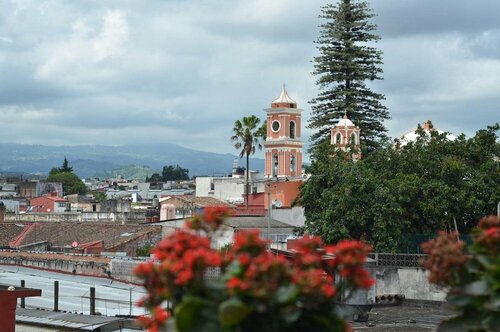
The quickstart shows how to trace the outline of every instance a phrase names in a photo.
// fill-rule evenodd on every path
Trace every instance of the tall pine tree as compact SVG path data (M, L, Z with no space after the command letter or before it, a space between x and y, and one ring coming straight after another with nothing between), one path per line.
M314 58L314 75L318 76L316 83L321 91L317 97L310 101L313 111L308 127L317 130L311 137L312 144L311 148L312 152L318 145L329 137L331 127L345 114L357 125L361 128L361 142L366 151L372 151L376 148L378 140L385 137L386 129L383 124L384 120L389 119L389 114L386 107L381 103L385 98L383 94L373 92L366 85L366 81L381 80L382 52L369 45L381 39L374 33L376 26L368 21L375 15L365 1L351 0L339 0L339 4L323 6L320 17L327 22L321 25L322 31L316 43L320 54Z

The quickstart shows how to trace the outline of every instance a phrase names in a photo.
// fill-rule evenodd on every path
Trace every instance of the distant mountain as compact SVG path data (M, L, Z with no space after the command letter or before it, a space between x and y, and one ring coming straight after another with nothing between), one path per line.
M103 171L102 173L96 173L95 177L102 179L107 178L116 178L121 177L125 179L140 179L144 180L148 177L151 177L152 174L157 173L161 174L161 171L153 169L148 166L127 165L123 166L107 171Z
M65 155L79 177L93 177L105 174L124 166L137 165L145 165L154 170L161 170L164 165L179 165L190 170L189 175L223 175L231 173L232 163L236 156L229 154L222 154L199 151L170 143L154 144L139 144L116 146L96 145L62 146L31 145L11 143L0 143L0 173L15 172L21 172L31 174L48 174L51 168L61 166ZM251 170L263 170L264 166L263 159L251 158Z

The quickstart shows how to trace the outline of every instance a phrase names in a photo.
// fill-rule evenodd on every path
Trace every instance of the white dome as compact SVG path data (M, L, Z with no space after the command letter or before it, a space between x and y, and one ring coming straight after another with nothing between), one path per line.
M348 119L346 115L344 115L344 117L340 120L339 121L335 126L336 127L341 127L339 126L346 127L355 127L354 123L349 119Z
M417 133L418 128L415 129L411 131L410 131L399 137L400 145L403 146L411 142L415 142L419 136ZM456 138L457 137L452 134L448 133L442 130L432 127L428 126L427 122L423 124L422 129L424 132L426 136L430 136L431 131L435 131L439 134L446 134L446 138L449 140L455 140Z
M296 103L288 94L285 88L285 86L283 86L282 90L279 97L272 101L272 104L279 104L283 103L292 104L296 104Z

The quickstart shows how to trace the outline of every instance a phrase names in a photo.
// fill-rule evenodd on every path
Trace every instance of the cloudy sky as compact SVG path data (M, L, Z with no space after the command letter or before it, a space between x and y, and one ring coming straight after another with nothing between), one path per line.
M313 42L318 34L320 7L329 2L322 0L191 0L126 1L0 0L0 142L33 143L53 145L100 144L117 145L131 143L170 142L205 151L235 153L228 139L235 120L252 113L264 118L264 110L279 93L282 84L286 83L288 91L304 110L304 127L310 114L309 100L317 94L311 60L317 53ZM500 119L500 0L372 0L371 4L378 16L374 19L382 39L377 45L384 53L384 80L372 85L374 90L384 93L392 118L386 125L391 136L397 136L415 127L417 123L431 119L438 128L457 134L463 132L469 135ZM305 130L306 141L311 131Z

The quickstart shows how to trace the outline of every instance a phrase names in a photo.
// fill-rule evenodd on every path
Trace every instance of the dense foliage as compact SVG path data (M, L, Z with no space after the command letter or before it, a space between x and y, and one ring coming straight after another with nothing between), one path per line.
M256 149L261 150L262 148L262 141L265 141L266 137L267 122L266 121L260 126L260 119L254 115L246 117L244 117L240 120L235 121L233 129L233 134L231 137L231 141L236 149L240 150L240 158L246 156L246 170L245 185L246 205L247 209L249 202L248 198L250 190L249 189L249 156L255 153Z
M148 294L139 304L149 309L151 315L140 317L142 324L151 331L156 331L166 324L173 324L178 332L197 331L237 331L241 332L252 331L272 332L283 331L348 331L351 327L335 312L340 296L347 297L356 289L372 287L374 281L363 265L370 247L358 241L343 241L334 246L325 246L319 238L306 237L298 242L296 254L290 259L271 253L257 231L243 231L236 233L233 244L223 252L212 248L211 241L228 212L223 208L208 207L203 216L198 215L187 223L186 228L174 233L162 240L152 252L157 260L139 265L134 272L143 280ZM207 269L220 272L217 277L207 278Z
M326 22L320 26L322 30L317 42L319 54L314 60L314 69L313 74L318 77L316 83L321 91L318 96L311 101L312 109L312 115L308 127L314 129L315 133L311 136L312 144L312 150L328 138L330 133L330 128L346 113L351 120L361 128L361 141L365 151L374 151L380 139L385 137L386 130L382 122L389 118L389 114L382 102L385 98L382 94L373 92L366 85L367 81L381 80L382 52L369 45L379 40L378 36L373 33L377 27L368 20L374 16L366 1L350 0L341 0L336 4L323 6L321 16Z
M146 182L156 183L156 182L179 181L189 180L189 170L181 167L178 165L174 166L170 165L167 165L163 167L161 174L157 173L152 174L151 177L146 177Z
M487 129L478 131L473 138L468 139L463 135L452 141L433 130L430 135L418 129L419 138L415 142L402 146L389 144L375 153L354 163L349 156L333 149L329 144L324 144L318 149L308 170L311 176L303 185L299 197L300 204L305 208L306 224L305 230L312 234L319 235L327 242L335 242L343 238L362 239L374 245L376 250L386 252L407 251L410 237L418 234L429 238L441 229L453 230L455 219L459 233L469 233L481 216L496 213L496 207L500 199L500 145L497 141L498 124Z
M468 252L465 251L466 247L464 242L457 240L457 233L440 232L438 237L422 245L423 251L429 255L421 264L429 271L429 282L443 286L449 286L447 301L457 312L456 316L441 323L436 331L498 331L500 324L500 220L494 215L480 220L478 227L473 230L473 244L468 247Z
M65 156L62 166L58 168L52 168L47 179L48 182L58 182L62 183L64 195L75 194L84 194L88 191L85 185L77 175L73 173L73 168L70 166Z

